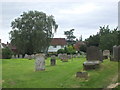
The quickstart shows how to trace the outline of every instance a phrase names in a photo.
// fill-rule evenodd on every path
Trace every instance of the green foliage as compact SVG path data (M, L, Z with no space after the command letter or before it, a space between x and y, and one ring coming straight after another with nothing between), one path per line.
M97 35L92 35L94 36L91 35L87 40L86 38L87 46L99 46L100 38L98 33Z
M59 53L63 54L65 52L64 49L59 49L57 52L57 54L61 54Z
M107 49L111 51L112 51L113 46L116 45L120 45L120 40L119 42L120 34L119 33L120 31L118 31L118 28L113 29L115 30L111 30L110 31L109 26L104 27L106 26L102 27L100 27L100 31L95 35L91 36L87 39L85 40L87 44L87 46L97 46L101 48L103 50Z
M69 45L67 48L67 52L65 53L70 54L75 54L76 52L76 51L72 45Z
M66 46L68 47L64 47L64 49L60 49L56 52L59 54L60 53L64 54L63 53L71 54L75 54L76 52L75 48L71 45Z
M108 25L105 29L105 25L104 27L100 27L100 33L99 31L100 36L100 40L99 47L103 50L107 49L111 51L113 50L113 46L116 45L118 45L118 39L119 41L118 34L118 30L116 27L114 30L110 30Z
M73 34L74 29L69 30L71 31L65 31L64 34L65 36L66 34L68 45L73 45L75 41L73 40L76 38Z
M4 48L2 50L2 58L5 59L10 59L11 58L13 53L12 52L8 47Z
M83 52L86 52L87 46L82 44L82 46L81 44L79 50Z
M12 30L10 33L10 37L11 43L17 47L19 53L24 54L29 54L43 52L47 52L50 42L50 41L53 36L53 30L56 31L58 26L55 21L54 17L51 15L49 16L42 12L36 11L30 11L28 12L23 12L23 14L19 17L13 21L12 22L11 24Z

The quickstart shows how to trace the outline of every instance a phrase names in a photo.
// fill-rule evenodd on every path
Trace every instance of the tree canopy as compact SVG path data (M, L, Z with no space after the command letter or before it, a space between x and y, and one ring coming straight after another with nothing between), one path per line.
M70 45L74 44L74 39L76 38L73 34L74 29L70 29L72 30L66 31L65 30L64 35L66 35L68 44Z
M119 32L118 28L113 29L115 30L110 30L108 25L106 26L102 26L104 27L100 26L100 30L99 31L96 35L92 35L87 39L85 40L87 44L87 46L97 46L101 48L103 50L107 49L111 51L112 51L113 46L116 45L120 45L119 40L120 35L119 34L120 30Z
M51 38L53 37L53 32L57 30L58 26L55 21L54 17L51 15L46 15L45 13L37 11L30 11L26 12L22 12L24 13L21 15L13 21L12 21L11 25L12 29L12 31L10 31L10 37L11 43L17 47L18 51L18 53L25 54L30 54L42 52L47 52Z

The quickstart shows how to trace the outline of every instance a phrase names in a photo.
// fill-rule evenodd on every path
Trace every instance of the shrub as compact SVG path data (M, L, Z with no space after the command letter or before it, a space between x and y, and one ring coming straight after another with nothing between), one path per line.
M59 49L57 52L57 54L61 54L59 53L63 54L64 53L64 49Z
M3 48L2 51L2 58L5 59L10 59L12 56L12 51L7 47L5 48Z

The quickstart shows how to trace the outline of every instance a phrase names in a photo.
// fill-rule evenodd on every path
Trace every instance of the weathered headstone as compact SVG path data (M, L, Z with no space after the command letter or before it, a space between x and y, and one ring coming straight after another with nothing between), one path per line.
M26 58L27 60L28 56L26 53L24 57L25 58Z
M108 59L110 56L110 51L109 50L105 50L104 49L103 54L104 59Z
M40 71L45 70L45 55L43 54L36 54L35 57L35 71Z
M58 58L61 59L62 55L63 54L58 54Z
M86 55L87 61L83 63L84 69L86 70L95 69L99 67L100 63L100 53L99 48L94 46L91 46L87 48L87 57Z
M68 58L67 54L62 54L61 59L63 62L68 62Z
M20 53L19 58L22 58L22 55Z
M51 66L57 65L56 64L56 58L54 54L52 57L51 55Z
M116 61L120 61L120 45L118 46L113 46L113 60Z
M68 55L68 59L71 59L73 57L70 55Z
M86 72L77 72L76 75L76 77L83 78L87 79L88 77L88 73Z
M80 58L80 54L78 52L77 57Z
M18 55L14 56L17 58L18 58Z
M12 55L12 59L16 58L15 57L15 55Z

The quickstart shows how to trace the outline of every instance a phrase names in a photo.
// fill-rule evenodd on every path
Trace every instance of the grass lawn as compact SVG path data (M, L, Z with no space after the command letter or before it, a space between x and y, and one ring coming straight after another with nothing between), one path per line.
M102 88L107 87L110 83L115 82L116 82L115 77L117 76L118 72L118 62L111 62L108 60L103 60L105 61L101 64L101 68L96 70L88 71L89 75L89 76L88 80L76 78L75 74L77 73L75 72L82 71L83 69L83 63L85 60L85 58L76 58L69 60L69 62L63 62L59 60L57 60L57 65L55 66L50 66L50 59L47 59L46 62L46 69L45 71L41 71L35 72L34 69L34 60L20 59L6 59L2 60L2 76L3 88Z

